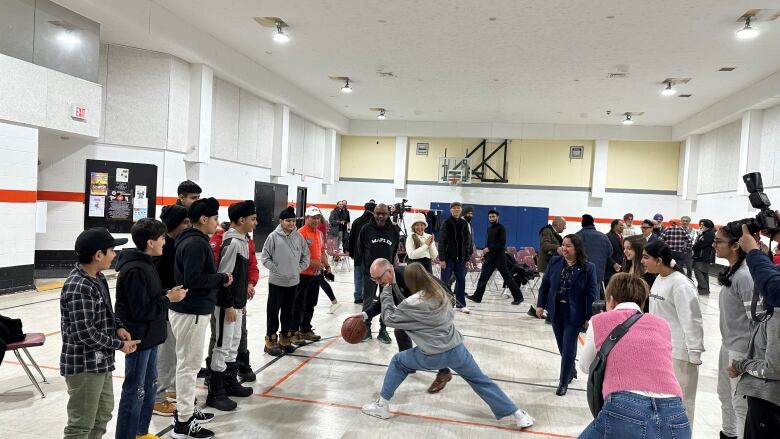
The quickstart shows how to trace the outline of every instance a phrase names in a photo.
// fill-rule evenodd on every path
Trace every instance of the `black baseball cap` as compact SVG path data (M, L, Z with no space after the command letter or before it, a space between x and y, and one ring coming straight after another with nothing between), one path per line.
M128 238L123 238L115 239L106 228L99 227L97 228L90 228L80 233L75 242L75 250L78 255L92 255L99 250L103 250L111 247L115 247L128 243Z

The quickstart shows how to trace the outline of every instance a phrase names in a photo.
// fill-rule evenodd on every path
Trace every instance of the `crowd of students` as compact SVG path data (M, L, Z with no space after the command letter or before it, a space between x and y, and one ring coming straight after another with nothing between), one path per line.
M607 235L596 230L593 217L583 215L581 231L561 237L567 222L559 216L541 230L538 266L542 279L537 300L528 314L550 322L562 358L556 395L563 396L576 376L577 338L586 333L579 369L585 373L607 338L633 314L643 313L609 355L603 389L604 405L580 437L633 437L638 424L652 437L691 437L699 368L704 350L702 314L697 296L709 293L708 267L716 255L730 264L719 276L721 345L717 391L722 404L722 438L758 438L778 427L780 399L780 325L770 304L761 306L748 265L769 263L753 252L758 245L747 232L737 237L703 219L698 235L688 227L690 219L674 220L664 229L662 215L643 221L637 234L632 215L613 221ZM125 353L125 378L118 408L116 438L157 438L149 430L152 413L173 417L173 438L212 438L215 434L203 426L215 416L199 409L194 398L198 373L208 379L207 406L223 411L235 410L238 398L250 396L253 390L240 383L254 381L247 342L246 305L254 296L260 272L251 233L256 228L257 210L251 199L228 206L229 223L219 229L217 199L200 197L201 188L187 180L179 186L177 204L163 207L159 220L148 218L135 222L130 233L136 248L123 250L115 263L118 274L114 307L104 274L116 256L114 249L128 241L114 238L105 228L82 231L75 244L78 262L63 286L60 305L63 344L60 363L69 393L65 438L102 437L114 407L112 377L116 349ZM450 205L450 215L432 235L424 215L409 215L404 260L399 260L400 234L387 205L370 201L351 227L345 200L330 214L328 231L321 211L313 206L306 209L303 226L298 228L292 207L279 212L279 225L265 240L259 261L269 272L264 352L277 357L321 338L311 324L321 287L327 292L333 306L338 305L326 280L330 272L325 240L336 237L355 262L355 303L362 305L367 341L372 339L371 320L379 316L378 341L391 343L387 327L394 328L399 351L392 359L379 399L363 407L363 413L385 419L389 417L389 402L405 377L416 370L439 370L428 392L441 392L457 371L489 405L496 418L512 416L519 429L533 425L533 418L513 403L478 367L453 324L454 312L470 313L465 301L481 302L488 281L497 269L511 292L513 306L524 302L522 291L509 274L506 233L498 211L490 210L481 274L473 295L465 295L465 271L476 247L470 222L473 214L456 201ZM599 314L593 304L605 298L607 312ZM433 262L441 266L441 280L433 277ZM212 334L208 352L203 352L207 331ZM206 354L206 369L199 369ZM690 276L695 273L699 291Z

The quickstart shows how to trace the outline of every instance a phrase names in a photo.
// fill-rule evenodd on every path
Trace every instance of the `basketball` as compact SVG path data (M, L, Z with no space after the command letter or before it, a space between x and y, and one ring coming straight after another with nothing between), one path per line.
M341 328L341 336L347 343L354 344L360 343L365 336L366 331L366 327L364 322L362 316L356 316L345 319Z

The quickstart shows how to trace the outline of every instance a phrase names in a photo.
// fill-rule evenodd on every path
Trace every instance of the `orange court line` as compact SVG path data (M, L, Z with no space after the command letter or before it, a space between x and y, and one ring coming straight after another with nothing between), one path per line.
M460 420L410 413L405 412L391 411L395 415L415 418L451 424L456 424L477 427L497 429L550 437L561 438L575 438L575 436L553 433L524 429L523 430L513 427ZM294 397L277 395L261 394L256 396L318 405L336 407L355 410L361 410L361 407L348 404L322 401Z
M288 379L306 365L311 360L319 355L328 348L336 342L342 338L340 337L336 337L330 341L321 348L311 356L307 358L300 364L287 373L276 382L260 394L261 396L265 396L273 390L278 386Z
M583 337L580 335L578 335L578 340L580 344L580 345L584 346L585 343Z
M42 369L53 370L58 372L60 371L60 367L56 367L47 365L38 364L38 366ZM21 366L21 364L15 361L9 360L5 360L4 359L3 364L7 364L5 363ZM120 379L124 380L125 376L112 374L112 378L116 379ZM28 367L32 367L32 364L28 364Z

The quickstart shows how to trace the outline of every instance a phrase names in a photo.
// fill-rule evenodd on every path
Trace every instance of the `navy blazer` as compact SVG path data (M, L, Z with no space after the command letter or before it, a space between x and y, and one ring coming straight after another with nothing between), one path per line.
M578 326L590 320L592 316L592 305L598 296L596 267L593 263L587 262L585 267L576 266L569 293L569 318L567 323ZM551 320L555 321L555 297L560 287L560 276L567 263L562 256L556 256L551 259L541 283L538 296L537 306L546 309Z

